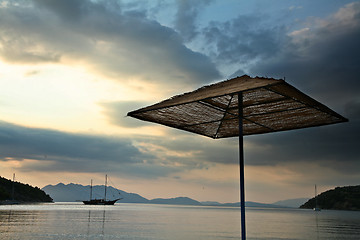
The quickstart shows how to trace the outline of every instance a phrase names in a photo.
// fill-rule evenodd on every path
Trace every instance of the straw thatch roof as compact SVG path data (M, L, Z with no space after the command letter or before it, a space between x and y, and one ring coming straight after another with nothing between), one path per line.
M327 107L301 92L284 81L270 78L250 77L246 75L228 80L200 88L195 91L176 96L156 104L133 111L128 113L128 116L192 132L213 138L221 138L238 136L239 132L238 119L238 92L242 93L243 99L243 135L247 135L258 134L281 131L338 123L347 121L347 119L336 113Z

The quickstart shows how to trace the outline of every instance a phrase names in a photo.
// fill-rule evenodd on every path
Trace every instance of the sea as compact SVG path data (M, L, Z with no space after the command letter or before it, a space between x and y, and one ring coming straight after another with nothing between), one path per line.
M113 239L132 240L189 240L240 239L240 209L231 207L219 207L141 204L117 203L113 206L91 206L80 203L48 203L46 204L9 205L0 205L0 240L39 240L43 239L60 240L72 239L77 240ZM287 208L255 208L247 207L246 212L246 221L247 239L285 239L294 240L300 239L305 240L318 239L329 240L333 239L339 240L360 239L360 211L346 211L324 210L317 212L310 210Z

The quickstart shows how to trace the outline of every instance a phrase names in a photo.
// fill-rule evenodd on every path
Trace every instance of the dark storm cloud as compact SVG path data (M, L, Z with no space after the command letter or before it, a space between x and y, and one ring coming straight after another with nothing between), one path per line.
M87 10L87 5L86 1L80 0L64 0L60 1L54 0L33 0L33 2L37 4L40 8L41 7L47 8L51 10L64 20L68 20L73 21L80 20L82 16Z
M347 116L354 121L360 121L360 101L359 99L348 102L345 106L345 112L346 116Z
M220 64L241 64L248 63L260 58L270 58L282 48L283 41L287 38L285 34L285 28L281 26L266 26L265 16L260 17L244 15L240 15L234 19L222 23L216 22L211 22L208 27L204 28L202 32L210 48L210 55Z
M253 149L249 154L247 163L250 165L275 165L287 162L326 162L334 167L339 163L348 164L356 164L359 168L360 164L359 159L360 155L357 149L359 145L357 134L360 130L359 120L354 120L348 123L330 126L325 126L317 128L311 128L307 129L290 131L286 133L269 134L262 136L256 136L247 138L248 141L259 146L259 151ZM352 169L358 171L358 168Z
M140 162L142 156L138 149L132 145L130 141L124 139L101 136L76 134L67 133L53 130L33 128L29 128L11 124L4 122L0 122L0 158L4 161L8 158L21 159L42 159L47 160L56 159L58 160L62 158L69 160L87 161L86 160L112 163L133 163Z
M306 29L290 34L283 48L271 58L263 58L250 68L250 73L254 75L267 76L282 78L283 76L301 90L332 108L348 118L350 122L337 125L286 132L246 138L250 142L260 147L257 149L253 149L248 153L247 164L254 165L279 165L289 162L313 162L343 173L356 174L360 168L360 156L358 148L360 144L358 134L360 130L359 106L360 98L360 70L358 66L360 59L360 49L358 45L360 41L360 3L353 3L346 6L330 17L321 21L308 20L313 23L322 22L311 29Z
M146 18L146 11L125 11L124 6L115 1L51 1L33 0L34 4L18 4L14 2L0 9L0 43L2 47L0 53L3 60L26 63L47 62L63 62L67 61L85 63L93 70L99 73L124 81L129 78L139 77L144 80L159 83L176 84L177 82L185 84L194 84L218 78L219 74L214 64L205 55L191 50L184 45L179 34L170 28L161 25L157 22Z
M152 178L166 175L172 172L176 172L180 170L170 166L162 166L158 164L147 164L143 162L155 162L155 157L150 154L141 152L127 139L111 137L68 133L47 129L29 128L11 124L4 122L0 122L0 161L4 161L17 160L21 162L19 168L23 171L41 171L56 172L60 171L75 172L119 172L125 175L132 176L141 176L147 178ZM25 160L36 160L29 162Z
M345 6L337 12L325 19L310 18L303 24L304 28L291 32L284 24L292 25L283 21L278 25L269 25L265 19L272 16L240 15L233 19L225 22L211 22L206 28L202 29L201 34L207 42L204 48L218 64L237 64L242 67L246 65L246 73L255 76L265 76L279 78L285 77L291 84L350 119L349 123L265 135L246 137L245 141L248 147L245 151L247 165L269 165L273 166L289 164L313 163L345 174L356 174L360 167L360 155L358 149L360 141L357 135L360 130L359 110L360 106L360 68L358 67L360 59L360 49L357 45L360 41L360 3L356 2ZM168 148L184 146L196 152L195 147L199 152L198 158L204 161L220 163L234 163L236 159L236 145L229 141L232 146L227 148L221 144L219 148L215 147L220 141L213 144L189 144L193 141L188 139L186 143L175 143L167 142ZM245 69L241 68L234 75L243 75Z
M175 18L175 28L180 32L182 37L187 41L190 41L197 36L198 32L199 33L197 28L196 19L204 6L208 5L211 1L212 0L200 0L196 1L182 0L178 0L176 1L177 5L177 12Z
M268 59L264 58L250 69L250 73L256 75L266 75L274 77L285 77L308 92L320 97L333 105L339 102L345 103L359 97L360 89L360 83L358 79L360 72L358 65L360 60L360 49L358 45L360 41L360 2L349 4L327 19L323 20L318 24L313 20L308 23L315 25L313 28L306 28L301 31L293 32L287 42L281 50L273 57Z
M0 162L4 162L14 160L21 162L17 167L22 171L73 172L116 172L122 175L130 178L137 177L149 179L161 177L195 168L206 168L206 163L193 158L186 155L189 149L185 149L178 145L179 141L168 141L164 138L163 142L156 138L151 138L145 137L129 140L124 138L116 137L69 133L47 129L33 128L20 126L0 121ZM144 144L148 144L161 147L155 151L151 148L147 148ZM181 154L172 155L167 153L170 151L176 151ZM182 165L175 165L176 162ZM184 157L180 155L186 153ZM137 144L133 144L134 140Z
M357 44L360 40L359 33L360 24L358 20L359 4L351 4L343 8L335 15L325 20L309 33L305 30L287 34L283 27L275 27L268 29L264 27L251 28L244 23L252 23L257 26L262 22L256 18L240 17L226 23L213 23L205 32L211 40L216 41L219 58L230 59L235 61L256 60L256 64L250 68L251 73L255 75L286 78L297 87L350 119L349 123L265 135L246 137L245 141L250 146L245 152L248 165L283 165L287 163L316 163L343 173L355 173L360 168L358 147L360 143L357 134L360 130L359 98L360 94L358 77L360 69L356 67L360 58L359 51ZM181 131L173 130L169 135L177 138L162 140L147 140L172 151L180 152L192 151L192 158L198 160L201 164L208 163L217 163L232 164L236 163L236 140L209 141L197 136L183 134ZM116 119L115 105L113 105L112 120ZM233 41L223 36L230 36L233 34ZM117 124L127 124L121 120ZM128 120L138 124L132 118Z
M358 19L358 4L351 4L341 10L342 16L335 15L327 19L311 33L301 32L286 35L285 28L275 27L273 32L262 27L253 29L246 26L239 26L252 21L257 25L260 19L240 17L223 25L212 23L216 28L209 27L207 31L209 39L215 40L219 47L218 57L238 61L261 59L250 69L253 75L276 77L286 76L297 87L350 119L349 123L258 136L246 137L245 141L251 146L245 151L248 165L283 165L287 163L316 163L343 173L355 173L360 168L358 147L360 143L357 134L360 130L359 98L360 94L358 77L360 72L357 66L359 59L359 49L357 45L360 25ZM203 138L191 135L190 136L174 130L169 135L178 137L171 140L157 140L156 143L172 151L184 152L188 151L193 152L192 157L202 163L218 163L231 164L236 163L236 140L216 141L208 141ZM232 42L224 36L230 32L240 39ZM236 60L237 56L244 60ZM240 31L235 31L238 26ZM244 38L239 37L246 34Z

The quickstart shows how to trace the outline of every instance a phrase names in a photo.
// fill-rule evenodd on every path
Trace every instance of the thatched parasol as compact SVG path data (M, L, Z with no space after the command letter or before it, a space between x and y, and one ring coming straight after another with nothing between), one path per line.
M246 75L203 87L194 91L173 97L156 104L127 113L130 116L142 120L148 121L214 138L239 137L240 192L242 239L245 239L244 171L243 136L247 135L260 134L325 125L344 122L348 120L312 98L306 95L284 81L272 78L250 77Z

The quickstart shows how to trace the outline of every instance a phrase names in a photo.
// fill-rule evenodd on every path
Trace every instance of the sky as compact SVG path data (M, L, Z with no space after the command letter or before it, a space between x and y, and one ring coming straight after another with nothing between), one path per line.
M348 123L277 133L245 137L245 200L269 203L286 199L312 197L316 183L320 192L339 186L360 185L360 82L360 1L311 0L254 0L250 1L226 0L153 0L109 0L15 0L0 2L0 175L9 179L16 173L16 180L40 187L61 182L88 185L91 179L97 184L103 184L105 174L109 175L112 185L122 190L139 194L149 199L185 196L201 201L238 202L239 197L238 143L236 138L214 140L182 131L126 117L127 112L155 103L181 93L191 91L205 85L245 74L282 79L349 119Z

